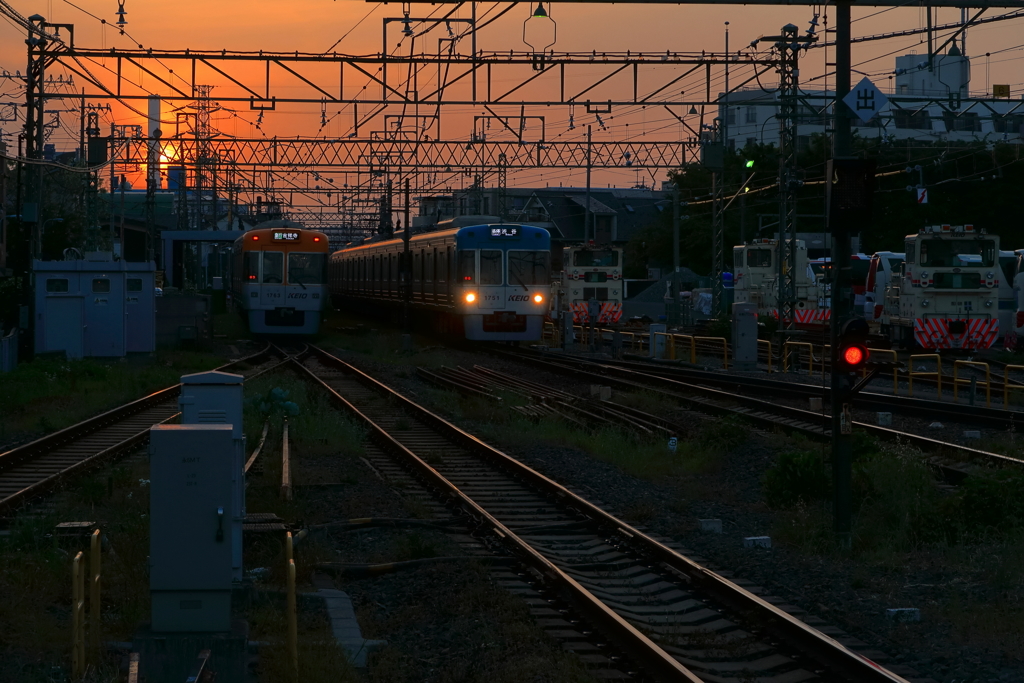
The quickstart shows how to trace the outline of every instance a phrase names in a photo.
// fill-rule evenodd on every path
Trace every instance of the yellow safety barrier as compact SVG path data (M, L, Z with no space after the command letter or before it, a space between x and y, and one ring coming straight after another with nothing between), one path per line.
M880 349L868 348L869 355L868 360L871 361L871 356L891 355L891 359L894 364L898 363L898 357L896 351L889 349ZM898 392L898 372L896 367L894 367L892 372L893 380L893 392L895 396ZM867 368L865 367L862 371L862 377L867 375Z
M958 388L960 383L965 383L970 384L970 379L959 379L958 374L961 367L974 367L984 369L985 377L986 407L991 407L991 384L990 367L988 363L976 361L954 360L953 377L953 384L954 402L958 402Z
M101 531L97 528L91 536L90 559L90 627L89 631L90 639L90 648L94 657L98 657L100 650L100 626L101 622L100 611L101 557Z
M674 338L685 340L688 340L690 349L690 356L689 363L696 363L696 339L693 335L675 334Z
M813 346L810 342L786 341L783 345L782 351L783 369L784 373L789 372L789 366L790 350L791 346L798 354L802 349L806 349L808 365L808 375L813 374L814 359ZM824 365L824 357L822 362Z
M758 339L758 344L761 345L762 344L767 345L767 359L768 373L771 374L772 372L772 345L771 341L767 340Z
M722 346L723 360L723 368L728 369L728 341L723 337L712 337L696 336L693 337L694 341L721 342Z
M666 338L666 347L668 351L668 358L675 360L675 350L673 336L671 333L665 332L655 332L650 335L651 353L651 357L658 358L658 340L661 336Z
M940 397L942 388L942 374L941 357L937 354L918 354L916 355L911 355L908 362L908 368L909 394L913 397L913 380L915 376L920 377L936 377L937 383L937 391ZM917 360L934 360L936 363L936 371L916 371L913 364Z
M297 627L296 600L296 568L293 556L293 540L291 532L287 532L286 537L287 589L287 643L290 657L293 676L293 680L298 681Z
M72 605L72 677L76 679L82 677L85 671L84 620L85 597L84 582L84 555L81 551L73 558L72 579L73 598Z
M1024 390L1024 385L1012 386L1011 388L1009 374L1011 370L1015 370L1024 371L1024 365L1014 365L1006 365L1004 369L1004 378L1003 382L1004 386L1003 399L1004 410L1009 408L1009 401L1008 403L1010 389L1020 390Z

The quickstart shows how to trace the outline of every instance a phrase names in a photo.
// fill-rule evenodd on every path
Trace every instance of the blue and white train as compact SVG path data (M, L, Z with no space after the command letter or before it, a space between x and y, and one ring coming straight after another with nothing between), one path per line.
M546 230L532 226L506 223L476 225L411 235L407 254L403 238L394 238L351 246L330 254L328 270L330 292L336 307L400 311L404 300L403 286L407 287L410 307L418 322L428 324L434 331L456 335L469 340L526 341L540 340L547 311L550 286L550 235Z

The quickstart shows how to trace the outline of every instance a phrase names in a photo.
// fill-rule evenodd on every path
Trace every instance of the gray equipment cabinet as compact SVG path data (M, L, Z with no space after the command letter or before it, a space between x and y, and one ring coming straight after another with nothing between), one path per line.
M157 632L204 632L229 631L231 626L232 555L233 531L230 516L234 497L233 466L236 443L231 425L223 424L155 425L150 431L150 583L152 607L152 631Z
M243 433L243 376L216 371L182 375L179 403L183 424L226 424L231 426L236 445L232 458L231 469L233 492L233 502L230 511L230 523L232 527L232 576L234 581L243 581L242 549L245 508L244 466L245 458L245 443Z
M757 305L752 303L734 303L732 309L732 344L734 369L742 371L749 371L756 370L758 357L758 316Z
M68 358L97 357L122 357L129 353L155 351L155 323L154 264L106 260L44 261L33 261L33 280L35 297L34 346L36 353L64 352Z

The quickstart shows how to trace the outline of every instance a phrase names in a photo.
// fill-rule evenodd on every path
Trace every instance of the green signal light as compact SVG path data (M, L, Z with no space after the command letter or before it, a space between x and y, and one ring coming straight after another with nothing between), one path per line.
M747 160L745 164L746 168L753 168L755 161L753 160Z

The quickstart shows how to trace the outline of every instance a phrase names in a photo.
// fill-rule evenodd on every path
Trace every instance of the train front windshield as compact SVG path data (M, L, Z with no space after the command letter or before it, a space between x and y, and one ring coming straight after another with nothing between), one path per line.
M921 256L919 265L937 267L962 267L966 266L983 267L992 267L995 262L995 242L991 240L959 239L960 240L926 239L921 242L920 249Z
M618 252L610 249L605 249L601 250L582 250L574 252L573 261L573 265L579 267L614 267L618 266Z
M550 284L549 275L550 251L524 251L510 250L508 254L509 284L528 285L545 285Z
M288 253L288 280L290 284L309 285L325 284L326 254L320 253Z

